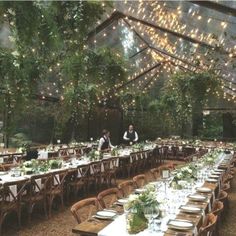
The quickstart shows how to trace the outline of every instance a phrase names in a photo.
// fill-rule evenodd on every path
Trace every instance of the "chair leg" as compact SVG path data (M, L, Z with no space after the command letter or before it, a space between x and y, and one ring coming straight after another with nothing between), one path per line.
M64 205L63 192L60 194L60 196L62 208L63 209L64 209ZM76 192L77 192L77 191L76 190Z
M3 222L4 218L3 220L3 214L1 214L0 217L0 235L2 235L2 226Z
M48 220L47 209L47 203L46 198L43 202L44 212L46 220L47 218Z
M31 222L31 217L33 209L33 207L31 203L28 207L28 224L32 223Z
M75 187L74 190L74 198L76 201L78 194L78 187Z
M53 201L53 197L50 196L48 202L48 217L51 218L52 206Z
M21 209L20 207L17 211L17 215L19 228L21 228Z

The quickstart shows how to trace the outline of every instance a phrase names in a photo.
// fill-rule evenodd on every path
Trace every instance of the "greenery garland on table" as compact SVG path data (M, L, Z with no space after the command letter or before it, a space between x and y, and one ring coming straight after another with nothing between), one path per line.
M26 161L21 165L20 170L25 174L33 174L42 172L46 172L50 170L51 169L60 169L62 166L62 161L60 160L46 160L44 161L36 160L32 159L34 160Z
M177 170L171 183L171 186L174 188L181 189L185 186L187 182L191 182L195 180L196 180L197 170L196 166L194 164L190 164L188 165L183 167Z
M159 206L160 203L157 201L156 196L156 190L154 186L150 185L146 186L146 187L145 191L138 195L133 194L129 196L129 201L125 204L124 208L128 211L127 220L127 229L130 234L135 234L147 228L148 224L147 225L148 222L144 215L144 211L145 207L154 207Z
M205 164L203 165L210 166L214 165L218 156L218 154L222 151L218 150L213 150L215 151L212 151L208 153L202 158L202 162Z

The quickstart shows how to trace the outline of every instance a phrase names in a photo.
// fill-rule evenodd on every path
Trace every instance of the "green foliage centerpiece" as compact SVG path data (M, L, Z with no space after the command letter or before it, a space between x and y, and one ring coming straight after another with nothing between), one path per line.
M214 165L216 163L218 155L220 151L219 150L215 150L213 151L212 151L206 154L202 160L204 164L204 165L209 166L209 167Z
M189 165L183 167L177 170L175 175L171 183L171 186L174 188L178 189L182 189L185 185L188 182L192 182L196 179L197 169L193 164L189 164Z
M148 221L145 217L144 212L145 208L149 207L149 208L153 207L158 207L160 203L157 201L156 196L156 190L154 186L147 186L145 190L139 195L135 195L135 194L130 195L129 199L127 203L124 207L127 214L126 216L127 224L127 230L129 234L135 234L141 231L142 231L148 227Z
M45 160L43 161L37 160L31 159L33 160L23 162L23 163L21 166L21 171L26 174L35 174L47 172L48 170L55 169L60 169L62 166L62 160Z

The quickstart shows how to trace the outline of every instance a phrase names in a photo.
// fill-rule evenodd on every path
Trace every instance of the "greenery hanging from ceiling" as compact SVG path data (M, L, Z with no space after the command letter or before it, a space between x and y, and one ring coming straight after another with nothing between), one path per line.
M29 2L0 2L0 23L10 29L9 41L9 45L0 48L0 71L1 91L9 97L9 108L6 113L15 111L15 106L23 113L30 109L31 113L33 108L30 104L32 100L35 96L44 99L45 95L44 90L53 84L56 92L52 95L56 96L60 102L56 110L52 109L51 114L55 119L57 124L71 122L75 127L79 120L89 114L92 108L101 104L106 105L114 96L106 95L107 91L116 84L125 81L126 77L125 68L125 64L115 51L106 48L98 49L92 49L90 43L90 38L88 38L88 34L102 17L105 10L111 6L111 2L83 1L70 2L66 1L55 1L50 2L40 1L33 1ZM7 125L14 127L14 119L8 117ZM5 132L8 137L11 132L5 126ZM120 96L117 92L115 96Z

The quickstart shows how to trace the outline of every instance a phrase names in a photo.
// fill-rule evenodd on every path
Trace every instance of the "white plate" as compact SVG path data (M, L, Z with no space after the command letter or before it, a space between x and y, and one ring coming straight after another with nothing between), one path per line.
M182 206L180 208L183 212L196 213L200 213L202 209L197 207L190 206L186 205Z
M9 172L4 171L0 171L0 175L5 175Z
M127 203L128 201L128 199L118 199L117 201L118 203L123 205Z
M208 182L215 183L219 182L218 181L218 180L210 178L209 178L205 180Z
M211 174L214 175L218 176L218 178L221 174L221 172L212 171Z
M95 216L95 217L103 219L107 219L112 218L117 215L116 214L116 213L112 211L108 211L104 210L105 211L98 211Z
M195 194L193 195L189 195L188 198L192 199L190 200L199 201L205 201L208 199L206 197L201 195Z
M186 230L193 228L194 224L188 221L180 220L170 220L168 223L169 228Z
M209 178L218 179L220 177L217 175L212 174L208 176Z
M145 191L145 189L135 189L136 194L137 193L141 193Z
M213 191L209 188L205 187L199 187L195 189L199 192L205 193L209 193Z

